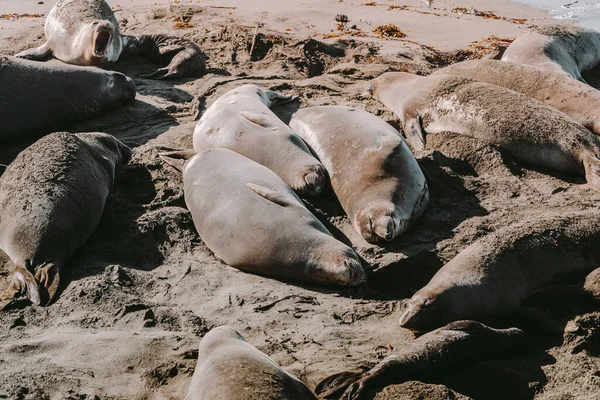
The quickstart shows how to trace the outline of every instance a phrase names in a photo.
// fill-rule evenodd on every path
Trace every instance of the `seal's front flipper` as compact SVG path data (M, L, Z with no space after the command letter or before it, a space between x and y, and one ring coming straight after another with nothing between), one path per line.
M250 111L239 111L239 115L249 122L260 126L264 128L273 128L273 123L272 119L270 119L268 115Z
M600 191L600 159L594 155L590 154L583 159L583 164L585 171L585 175L587 183L593 188L598 191Z
M27 59L37 61L43 61L49 58L52 54L52 50L47 42L45 44L39 47L26 50L19 53L14 57Z
M16 266L15 268L14 275L10 282L8 287L0 297L0 310L4 309L8 306L13 303L16 298L21 294L25 294L33 304L38 305L41 303L38 285L33 275L28 269L22 266Z
M286 197L272 189L259 185L251 183L247 183L246 186L253 192L267 200L268 200L283 207L291 206L293 203L289 201Z
M422 127L422 123L420 115L411 116L411 115L405 113L403 129L407 140L411 146L415 151L420 151L424 149L426 142L425 137L425 133Z
M38 283L46 290L46 297L45 305L50 304L55 297L59 287L60 281L59 267L54 264L50 263L45 263L35 268L35 278Z
M172 152L158 153L159 157L166 163L176 169L177 171L182 172L185 166L185 163L196 154L194 150L187 149L189 150L174 151Z

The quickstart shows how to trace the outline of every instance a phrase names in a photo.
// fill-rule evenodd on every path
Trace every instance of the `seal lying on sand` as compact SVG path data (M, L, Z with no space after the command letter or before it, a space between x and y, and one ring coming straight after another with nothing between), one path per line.
M600 91L584 83L578 81L564 74L519 64L494 60L474 60L457 63L441 69L431 75L450 75L463 77L504 87L526 95L565 113L574 120L590 130L600 137Z
M416 331L427 331L451 321L510 312L520 307L523 299L535 291L549 285L558 276L592 271L600 265L600 211L589 211L533 216L526 221L502 229L479 240L461 252L438 271L426 286L414 294L400 320L400 326Z
M211 400L216 399L239 400L316 400L317 398L302 382L284 370L266 355L247 342L238 332L227 326L222 326L213 329L201 340L198 352L198 362L185 400Z
M190 157L194 152L177 152L160 154L164 160L183 172L185 200L199 234L206 245L214 252L216 257L233 267L250 272L298 282L327 285L358 285L365 282L366 277L357 255L352 249L335 239L314 215L310 213L292 190L271 170L245 157L227 149L218 148L205 151L195 155L183 164L183 160Z
M565 73L585 83L582 73L597 66L600 61L600 32L571 25L552 25L550 26L542 27L518 37L506 50L502 56L501 60L527 65L555 72Z
M423 212L429 202L429 194L427 184L416 160L405 141L396 130L384 121L368 112L348 107L332 106L320 106L302 109L293 115L290 125L309 145L326 168L331 180L332 187L355 228L367 241L391 240L406 231L409 227Z
M33 304L48 303L54 298L59 285L60 270L74 253L92 234L99 222L114 179L117 166L129 160L131 153L130 149L112 136L104 133L54 133L41 139L20 153L0 178L0 247L15 264L15 272L9 287L0 298L0 309L4 307L20 294L24 292ZM48 292L40 294L38 285Z
M425 135L447 131L468 136L503 147L522 163L567 172L585 175L587 181L595 190L600 190L600 139L559 111L525 95L497 86L460 77L441 75L423 77L401 72L384 73L371 82L374 96L401 118L408 141L417 150L424 149Z
M202 117L194 130L193 145L197 153L207 149L220 147L232 150L270 169L282 178L286 183L300 194L318 195L326 184L327 177L325 167L312 155L303 140L275 115L270 109L275 103L290 102L294 98L268 90L263 90L253 85L245 85L229 91L212 104Z
M32 139L56 129L64 128L67 123L85 118L133 100L136 94L135 85L131 79L120 73L53 63L40 63L8 57L0 57L0 122L0 144Z
M39 47L18 53L17 57L40 61L52 55L65 63L84 66L101 66L117 61L124 51L144 56L156 61L170 62L169 66L154 73L152 77L158 79L175 78L185 76L199 76L205 71L205 57L196 44L188 40L162 35L155 35L136 37L121 35L117 21L109 5L103 0L59 0L47 16L45 26L46 43ZM181 56L176 55L181 52Z
M391 384L396 384L412 380L419 380L446 373L454 368L488 358L504 356L524 345L526 341L525 333L518 328L500 329L494 329L478 322L468 321L457 321L422 336L409 343L398 351L386 357L373 368L363 374L348 372L337 374L327 378L317 386L316 391L321 398L326 398L339 392L347 387L340 399L349 400L358 400L366 391Z

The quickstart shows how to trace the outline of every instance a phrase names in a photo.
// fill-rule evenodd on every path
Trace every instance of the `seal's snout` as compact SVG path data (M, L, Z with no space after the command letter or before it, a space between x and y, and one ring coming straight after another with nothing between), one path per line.
M390 215L384 215L377 218L373 223L373 230L376 235L381 238L387 241L390 241L400 234L404 232L406 224Z
M116 90L116 94L122 103L128 102L132 100L136 97L136 87L134 81L130 78L123 74L114 72L116 73L112 73L109 81L108 86L111 90Z
M359 286L363 284L367 281L366 275L359 260L349 257L344 260L344 265L347 271L347 275L346 286Z
M298 191L303 194L307 194L311 196L316 196L322 193L322 192L325 187L327 179L327 174L325 168L319 164L315 164L307 167L301 183L298 188Z
M113 25L108 21L95 21L94 24L93 47L93 52L95 57L104 57L110 44L115 32Z

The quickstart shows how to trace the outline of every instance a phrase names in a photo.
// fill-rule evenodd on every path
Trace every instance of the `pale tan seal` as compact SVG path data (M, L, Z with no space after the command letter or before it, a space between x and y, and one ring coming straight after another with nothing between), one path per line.
M582 72L595 68L600 61L600 32L571 25L552 25L538 28L519 37L511 43L502 56L501 60L527 65L551 71L567 74L578 80L585 82Z
M414 294L400 319L400 326L416 331L427 331L455 320L483 317L512 312L519 308L526 297L535 291L549 285L557 276L593 271L600 263L600 212L596 210L577 212L568 212L536 216L525 221L509 226L482 238L461 252L439 270L426 286Z
M373 368L362 374L351 372L339 373L327 378L318 385L316 391L320 398L330 398L329 396L346 389L339 399L350 400L358 400L368 390L412 380L423 380L445 374L458 368L474 364L487 358L504 356L524 346L526 339L524 332L517 328L495 329L476 321L465 320L454 322L418 338L383 359Z
M15 264L14 276L7 291L2 295L0 305L4 307L20 294L26 294L33 304L49 303L54 297L58 288L60 272L74 252L86 241L98 225L114 180L116 167L130 158L130 149L112 136L104 133L88 133L72 134L62 132L46 136L21 152L0 177L0 247ZM40 293L40 288L44 288L45 292Z
M334 238L314 215L309 212L293 190L271 170L239 154L224 148L205 150L193 156L182 167L183 161L191 156L194 152L178 152L161 154L163 159L183 171L185 201L192 214L193 221L202 240L214 252L216 257L233 267L250 272L291 281L324 285L353 286L365 283L366 277L358 257L353 250Z
M421 215L427 206L429 199L428 187L424 176L414 156L405 141L394 128L381 119L365 111L348 107L334 106L321 106L302 109L293 115L290 125L312 149L327 170L334 191L356 230L369 242L376 242L382 239L389 241L406 231Z
M488 60L474 60L458 63L438 70L431 75L448 75L459 76L504 87L531 97L568 115L574 120L590 130L600 137L600 91L565 74L506 61Z
M291 101L293 97L262 89L253 85L244 85L227 92L210 106L196 126L193 138L194 149L199 152L207 149L221 147L235 151L270 169L285 181L288 185L301 194L317 195L321 192L327 181L326 170L312 154L300 137L271 111L270 107L278 103Z
M136 88L133 80L120 73L56 63L41 63L9 57L0 57L0 122L0 145L37 138L46 133L66 128L68 123L86 118L132 101L136 95Z
M213 329L201 340L198 352L198 362L185 400L214 400L218 399L237 400L316 400L317 398L308 387L298 379L287 372L270 358L250 344L235 330L227 326L221 326Z
M520 162L533 166L544 167L559 171L585 175L588 185L600 191L600 141L594 134L561 112L525 95L494 85L456 76L436 75L424 77L400 72L384 73L370 83L375 97L400 117L409 143L417 150L423 149L425 144L425 134L433 134L447 131L468 136L503 147Z
M164 79L200 76L205 70L205 56L196 44L186 39L163 35L145 35L137 37L122 35L119 30L118 22L110 6L103 0L59 0L50 11L46 19L45 26L46 41L42 46L17 53L17 57L40 61L52 56L66 63L83 66L105 66L118 60L123 53L146 56L154 61L162 62L169 65L146 77L156 79Z

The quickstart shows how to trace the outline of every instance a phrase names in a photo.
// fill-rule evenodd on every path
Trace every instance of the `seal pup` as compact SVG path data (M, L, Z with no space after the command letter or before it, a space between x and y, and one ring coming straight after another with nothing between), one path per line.
M429 201L429 193L425 178L414 156L405 141L395 129L381 119L365 111L343 106L319 106L301 109L293 115L289 125L311 148L325 167L330 177L332 187L342 206L351 220L355 229L369 242L376 242L383 239L389 241L403 233L421 216Z
M138 37L121 35L116 17L108 4L103 0L59 0L50 11L46 19L45 26L46 41L42 46L17 53L17 57L40 61L52 56L66 63L83 66L105 66L118 60L124 52L144 56L156 61L166 61L169 65L150 75L153 79L165 79L201 75L205 69L205 56L196 44L186 39L163 35L145 35Z
M298 379L284 370L270 358L250 344L235 330L227 326L220 326L211 330L200 342L198 353L198 362L185 400L212 400L216 399L239 400L318 400L313 392Z
M0 307L3 308L19 295L24 294L35 304L47 304L53 300L59 286L60 271L72 255L92 234L99 222L114 180L116 167L129 160L131 153L130 149L111 135L100 133L87 133L73 134L62 132L50 134L39 140L19 154L0 177L0 247L15 264L14 275L7 289L0 298Z
M575 121L592 131L595 135L600 136L600 91L565 74L506 61L490 60L474 60L457 63L441 69L431 75L452 75L500 86L524 94L552 107L566 114Z
M426 286L413 295L400 319L400 326L418 332L434 329L450 321L509 313L519 308L526 297L537 290L550 285L556 277L567 274L590 272L600 265L600 211L588 211L534 216L523 222L515 224L488 235L466 248L438 271Z
M357 374L353 372L346 372L334 375L324 380L317 386L316 391L320 398L326 398L346 388L340 399L349 400L357 400L368 390L392 384L397 384L412 380L420 380L446 373L450 370L493 357L500 357L508 354L525 345L527 336L519 328L495 329L476 321L465 320L451 323L434 331L428 333L414 340L394 353L386 357L374 367L363 374Z
M301 195L319 195L328 181L324 166L312 155L300 137L269 109L275 104L293 101L293 96L283 95L270 90L265 90L253 85L244 85L226 93L213 103L198 122L193 134L193 146L196 152L218 147L230 149L270 169Z
M271 170L239 154L223 148L205 150L195 155L190 151L164 153L160 155L163 160L183 172L185 202L191 212L194 223L201 238L218 259L233 267L249 272L291 281L322 285L355 286L365 283L366 277L358 257L352 249L334 238L314 215L310 213L292 189Z
M527 65L551 71L567 74L585 83L582 72L595 68L600 61L600 32L575 26L565 25L551 25L544 27L540 27L535 30L518 37L510 44L502 56L501 60Z
M41 63L10 57L0 56L0 119L0 144L37 138L39 134L62 128L68 123L91 116L131 101L136 97L136 88L133 80L120 73L53 63Z
M425 143L425 135L449 131L503 147L520 163L566 172L585 175L588 185L600 191L600 140L588 130L561 112L520 93L494 85L456 76L436 75L424 77L400 72L391 72L382 75L371 82L372 91L376 99L396 113L402 121L404 132L414 150L423 150Z

